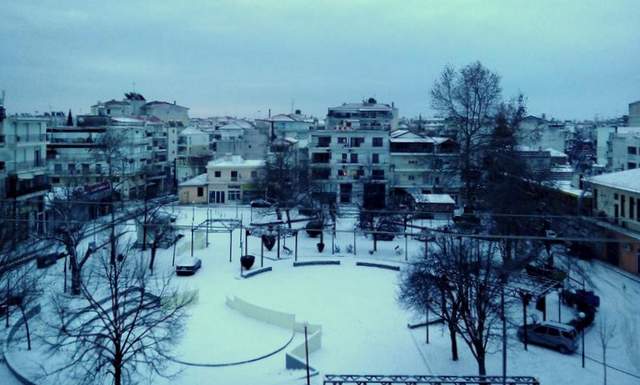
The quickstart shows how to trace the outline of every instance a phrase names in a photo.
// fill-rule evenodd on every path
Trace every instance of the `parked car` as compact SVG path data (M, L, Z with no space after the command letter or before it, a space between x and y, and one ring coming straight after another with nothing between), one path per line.
M536 323L527 325L527 339L529 343L555 349L561 353L568 354L575 352L578 348L578 337L576 329L570 325L561 323L546 321L548 322ZM524 341L524 326L520 326L517 333L519 340Z
M57 260L63 257L64 257L64 253L50 253L48 254L42 255L38 255L36 258L36 265L38 269L43 268L45 268L55 264Z
M577 317L568 322L568 324L574 327L576 331L580 332L590 326L593 322L595 318L595 309L590 309L588 310L579 312Z
M561 293L561 298L564 303L569 306L574 307L581 311L591 308L595 309L599 307L600 303L600 297L592 291L579 289L575 290L563 290Z
M274 204L273 203L265 199L257 199L250 202L251 207L256 208L268 208L272 206Z
M195 257L186 256L179 258L177 262L175 267L176 275L192 275L201 268L202 263L200 259Z
M378 224L378 225L374 234L375 239L379 241L391 241L395 238L395 233L398 231L397 226L389 222L383 221Z

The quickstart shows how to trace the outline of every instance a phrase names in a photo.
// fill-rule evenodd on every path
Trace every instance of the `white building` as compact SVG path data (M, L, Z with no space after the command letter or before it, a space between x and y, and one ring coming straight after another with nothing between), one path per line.
M564 122L548 121L546 119L533 116L526 116L520 124L519 129L518 144L534 148L550 148L557 151L565 152L568 140L571 136L572 127L568 127Z
M106 102L99 102L91 107L92 114L97 115L115 117L139 117L137 116L155 117L166 123L171 122L179 122L183 127L189 123L188 108L183 106L177 105L175 101L171 103L163 101L155 101L147 102L145 98L140 94L135 92L125 93L125 98L120 101L113 99Z
M311 131L309 146L310 176L314 192L326 199L344 203L362 203L367 206L384 207L389 183L389 133L397 127L398 119L398 111L393 105L381 104L371 98L360 103L346 103L340 106L329 108L324 127L320 126Z
M255 183L259 177L265 165L264 160L248 160L236 155L229 155L208 162L206 174L202 174L184 182L179 185L179 198L181 203L207 203L207 196L210 203L223 204L236 204L247 201L255 197Z
M453 139L441 137L433 137L419 134L406 130L391 131L389 148L390 154L390 175L392 192L399 198L403 196L413 196L417 194L449 194L453 199L457 199L461 184L457 164L459 155L458 146Z
M269 136L273 138L292 138L298 140L300 145L305 145L308 139L310 131L316 128L318 124L317 119L302 114L300 110L296 110L294 114L277 114L265 119L257 119L256 124L258 127L269 133Z
M178 155L176 165L176 173L178 181L184 181L198 175L206 172L206 164L214 156L209 145L209 135L206 133L194 127L187 127L180 132L178 136Z
M635 127L598 127L598 138L597 151L598 163L604 165L607 171L618 171L635 168L640 166L640 126Z

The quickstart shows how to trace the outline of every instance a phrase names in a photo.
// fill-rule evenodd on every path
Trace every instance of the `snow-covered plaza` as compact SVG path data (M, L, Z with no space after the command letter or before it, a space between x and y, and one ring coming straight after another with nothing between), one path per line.
M392 241L379 241L374 253L372 239L357 233L355 255L352 251L356 218L339 217L335 240L328 229L324 235L325 250L320 254L315 246L319 238L310 238L301 230L298 237L298 261L339 261L339 264L294 267L294 253L282 251L279 260L275 247L261 258L261 238L241 236L241 230L194 234L193 254L202 260L202 267L194 276L176 277L172 280L183 291L197 291L197 302L189 308L189 317L183 338L174 351L175 360L169 367L178 374L172 379L156 377L148 383L162 384L299 384L304 382L305 370L286 370L287 355L304 343L304 333L250 316L228 304L236 299L261 309L295 315L296 323L321 326L320 347L311 349L309 365L319 372L312 379L312 383L322 384L324 374L434 374L471 375L477 372L476 363L463 342L459 341L460 361L450 361L449 337L443 325L432 325L429 330L429 343L425 344L425 327L410 329L407 325L423 322L425 317L403 309L398 302L398 284L401 273L393 270L360 265L356 262L369 262L405 268L405 254L411 259L420 257L424 243L411 237L397 237ZM605 316L616 323L620 331L611 343L609 364L632 373L640 373L640 315L638 311L640 282L598 262L585 263L585 269L591 273L592 282L587 284L604 299L596 318ZM508 375L536 376L542 384L573 384L594 385L602 383L602 366L590 360L581 368L580 350L571 356L531 345L525 352L514 331L520 323L521 308L515 307L509 332ZM245 224L275 220L272 212L244 207L176 207L172 209L185 236L173 247L158 251L157 274L171 274L173 257L191 253L191 232L187 227L210 218L240 219ZM19 372L41 384L55 383L52 378L40 376L55 360L48 359L36 337L33 350L28 352L20 338L7 347L6 357ZM257 258L251 271L258 269L262 263L273 270L245 279L241 274L240 258L246 251ZM492 375L501 375L502 363L499 344L494 345L488 358L488 372ZM586 352L589 357L599 359L601 354L595 330L586 332ZM610 369L608 375L611 384L640 384L640 379ZM62 262L46 270L48 281L56 282L49 290L59 290L59 277L62 273ZM549 294L547 305L549 319L558 320L557 294ZM1 383L11 385L19 383L3 364L0 368ZM561 315L563 322L571 318L573 310L562 305ZM295 239L289 236L281 245L294 251ZM38 336L40 319L36 317L33 322L34 334ZM530 313L542 318L531 304ZM303 228L305 223L299 221L294 227Z

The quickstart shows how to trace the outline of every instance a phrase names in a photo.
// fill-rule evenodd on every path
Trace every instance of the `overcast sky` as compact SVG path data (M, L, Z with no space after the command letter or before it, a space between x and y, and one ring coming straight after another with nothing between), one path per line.
M3 2L0 12L0 89L6 89L8 113L74 109L74 113L86 113L97 100L119 99L134 87L148 99L174 101L191 108L191 117L230 114L253 117L265 115L270 107L274 113L291 111L291 106L322 117L329 106L373 96L383 102L395 102L402 116L432 115L428 91L445 64L461 66L477 59L501 76L506 97L521 91L527 96L530 113L569 119L618 116L627 113L627 103L640 99L640 8L638 0L515 1L341 0L331 1L239 0L113 1L18 0Z

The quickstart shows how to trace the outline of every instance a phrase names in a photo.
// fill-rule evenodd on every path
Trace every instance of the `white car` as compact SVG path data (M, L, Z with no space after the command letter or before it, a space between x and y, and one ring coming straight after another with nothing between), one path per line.
M186 256L178 259L175 267L176 275L191 275L195 274L195 272L201 268L202 263L200 259L195 257Z

